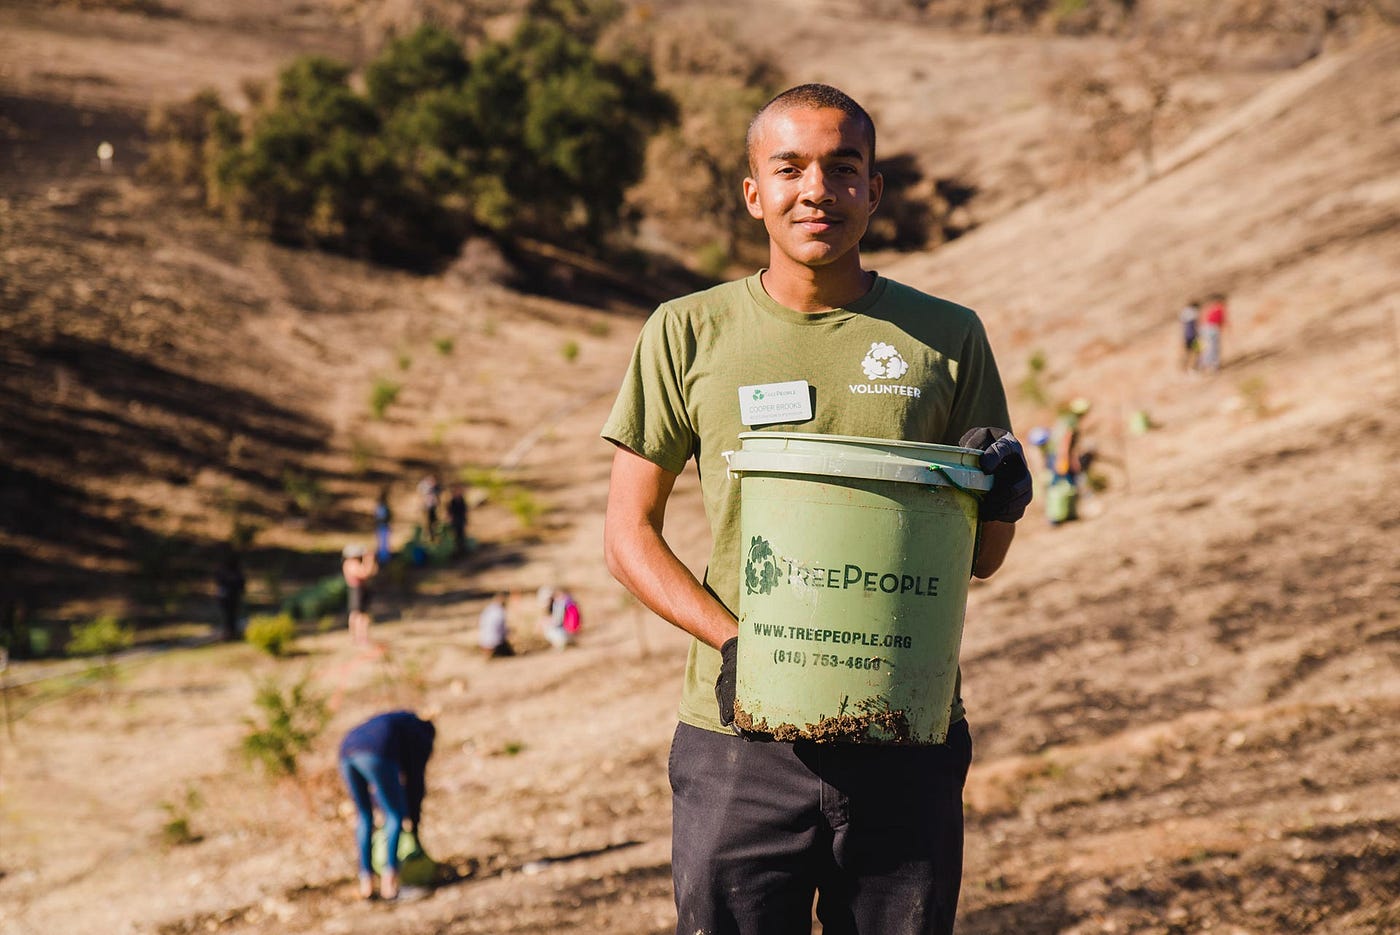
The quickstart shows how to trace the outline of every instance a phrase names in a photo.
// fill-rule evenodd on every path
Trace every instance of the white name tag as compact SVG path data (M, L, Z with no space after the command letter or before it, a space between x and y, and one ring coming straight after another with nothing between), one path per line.
M741 422L750 427L770 424L802 422L812 419L812 409L808 383L805 379L778 383L744 386L738 388Z

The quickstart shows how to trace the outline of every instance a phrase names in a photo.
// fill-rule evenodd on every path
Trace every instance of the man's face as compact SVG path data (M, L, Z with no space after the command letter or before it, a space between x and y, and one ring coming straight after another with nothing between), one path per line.
M825 266L845 257L858 244L879 201L884 180L872 171L868 146L861 124L834 108L795 107L770 113L763 117L754 139L752 176L743 180L746 206L753 217L762 219L769 235L773 263L781 262L779 254L801 265L814 268Z

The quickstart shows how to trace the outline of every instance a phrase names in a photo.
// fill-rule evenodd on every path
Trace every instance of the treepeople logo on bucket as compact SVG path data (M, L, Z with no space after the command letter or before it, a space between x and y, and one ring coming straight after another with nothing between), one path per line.
M910 365L893 345L875 340L861 363L862 372L870 380L897 380L909 371ZM920 387L896 384L874 383L858 383L848 385L852 394L867 395L900 395L918 398L921 394Z
M939 577L935 575L918 575L879 569L870 569L845 560L820 564L802 562L776 554L767 539L756 535L751 540L745 565L745 586L748 594L768 595L785 581L790 586L804 588L852 590L890 594L910 594L920 597L938 597Z
M780 570L775 556L769 543L759 535L752 538L745 568L745 583L749 594L767 594L773 591L780 579Z

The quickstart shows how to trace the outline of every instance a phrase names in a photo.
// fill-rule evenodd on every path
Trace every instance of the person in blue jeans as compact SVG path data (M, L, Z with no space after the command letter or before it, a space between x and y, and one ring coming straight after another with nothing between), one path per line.
M387 861L380 882L380 895L387 900L398 895L398 844L404 821L408 821L416 834L419 828L427 762L432 752L435 736L434 724L408 711L394 711L375 716L350 730L342 741L339 752L340 769L358 813L357 842L359 857L359 894L366 899L373 897L374 885L371 846L374 824L373 806L376 799L384 815L387 838Z

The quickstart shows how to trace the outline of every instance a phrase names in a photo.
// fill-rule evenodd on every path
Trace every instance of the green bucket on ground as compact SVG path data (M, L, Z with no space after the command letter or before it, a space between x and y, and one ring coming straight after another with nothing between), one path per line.
M742 729L784 740L932 745L945 741L956 678L967 591L976 540L978 497L991 486L991 478L980 471L977 450L920 443L804 433L755 432L740 434L741 449L727 454L730 474L740 482L742 557L735 721Z
M414 831L402 830L398 842L398 870L401 883L408 886L429 886L435 881L437 873L437 863L425 853ZM387 830L382 826L375 829L371 839L371 863L375 872L383 873L387 865L388 845Z

